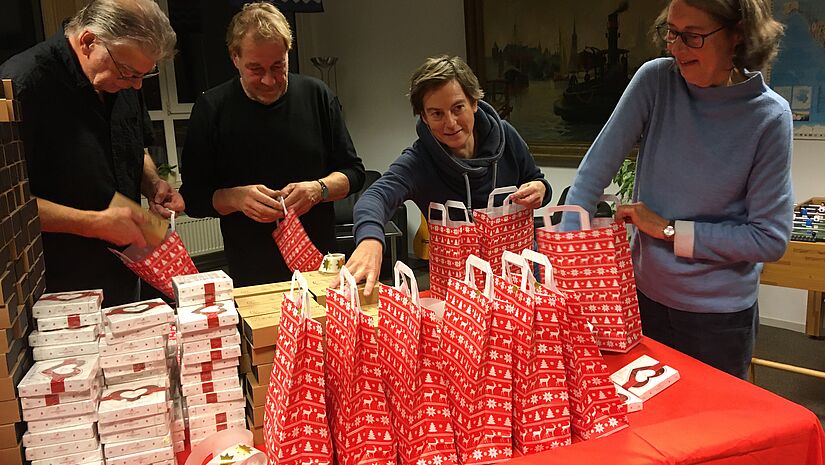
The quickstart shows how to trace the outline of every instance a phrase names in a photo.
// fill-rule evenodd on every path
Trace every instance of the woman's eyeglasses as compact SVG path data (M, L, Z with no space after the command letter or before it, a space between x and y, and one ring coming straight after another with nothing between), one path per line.
M682 31L677 31L664 24L656 26L656 30L659 37L667 43L672 45L679 37L685 45L690 48L698 49L703 47L706 38L726 28L728 26L722 26L717 29L705 34Z

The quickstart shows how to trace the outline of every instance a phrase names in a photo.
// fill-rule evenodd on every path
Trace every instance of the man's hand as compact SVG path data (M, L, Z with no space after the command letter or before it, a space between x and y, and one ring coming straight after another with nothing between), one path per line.
M516 192L510 195L514 203L529 208L536 208L540 207L546 191L546 185L541 181L530 181L520 186Z
M634 224L638 230L652 237L659 239L664 239L664 235L663 231L669 222L649 209L643 202L618 205L615 215L615 219L624 221L627 223Z
M164 180L158 179L154 184L154 195L149 199L150 209L168 219L171 215L171 211L181 214L185 209L185 204L181 195Z
M282 189L287 210L294 211L297 216L300 216L307 212L322 200L322 189L320 184L316 181L307 181L305 182L291 183Z
M232 207L232 211L239 211L255 221L262 223L270 223L275 221L284 217L284 213L281 203L277 200L283 193L269 188L264 185L258 184L225 189L229 196L229 202Z
M352 275L357 283L366 279L364 291L365 296L370 296L380 275L383 251L383 245L379 240L373 239L364 239L359 244L346 264L347 269ZM337 288L340 284L340 279L336 277L330 287Z
M91 235L98 238L119 246L135 245L139 247L146 247L146 241L140 229L140 225L144 223L144 217L127 207L111 207L96 214L94 227Z

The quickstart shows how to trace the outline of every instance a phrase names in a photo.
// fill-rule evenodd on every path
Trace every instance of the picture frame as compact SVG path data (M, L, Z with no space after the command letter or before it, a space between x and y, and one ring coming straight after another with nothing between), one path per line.
M500 115L514 126L527 143L539 166L577 167L597 134L607 120L633 73L643 63L663 54L651 37L655 20L666 5L667 0L590 0L586 2L571 0L464 0L465 28L468 63L478 77L485 91L485 100L496 108Z

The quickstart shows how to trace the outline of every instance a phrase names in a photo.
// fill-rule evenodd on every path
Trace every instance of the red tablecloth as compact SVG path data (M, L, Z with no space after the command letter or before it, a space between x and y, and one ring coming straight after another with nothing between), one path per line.
M642 465L658 464L665 465L685 464L742 465L825 465L825 434L816 416L805 408L749 383L721 372L645 337L640 345L627 354L605 356L612 372L645 353L679 370L681 379L645 403L642 411L629 414L630 427L610 436L511 460L508 464L515 465L581 464ZM187 453L178 454L178 462L183 465Z

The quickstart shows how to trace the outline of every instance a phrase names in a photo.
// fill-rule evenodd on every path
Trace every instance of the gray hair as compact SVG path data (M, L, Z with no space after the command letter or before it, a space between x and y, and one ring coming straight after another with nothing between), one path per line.
M176 35L170 24L167 16L154 0L93 0L71 19L65 28L66 36L77 34L85 30L89 30L105 42L111 44L134 43L145 53L156 61L161 61L172 57L175 52Z
M277 7L267 2L257 2L244 5L242 10L235 15L231 20L227 30L226 41L229 52L233 55L240 55L240 44L244 37L249 33L254 40L277 41L282 41L287 50L291 50L293 41L293 35L287 19Z
M771 12L770 6L766 0L684 0L689 6L702 10L718 20L722 25L739 30L744 41L735 48L733 63L738 69L758 70L762 69L775 59L779 49L779 42L784 33L784 25L774 19ZM671 0L661 13L656 21L655 25L666 23ZM654 40L658 45L663 45L663 41L654 32Z

